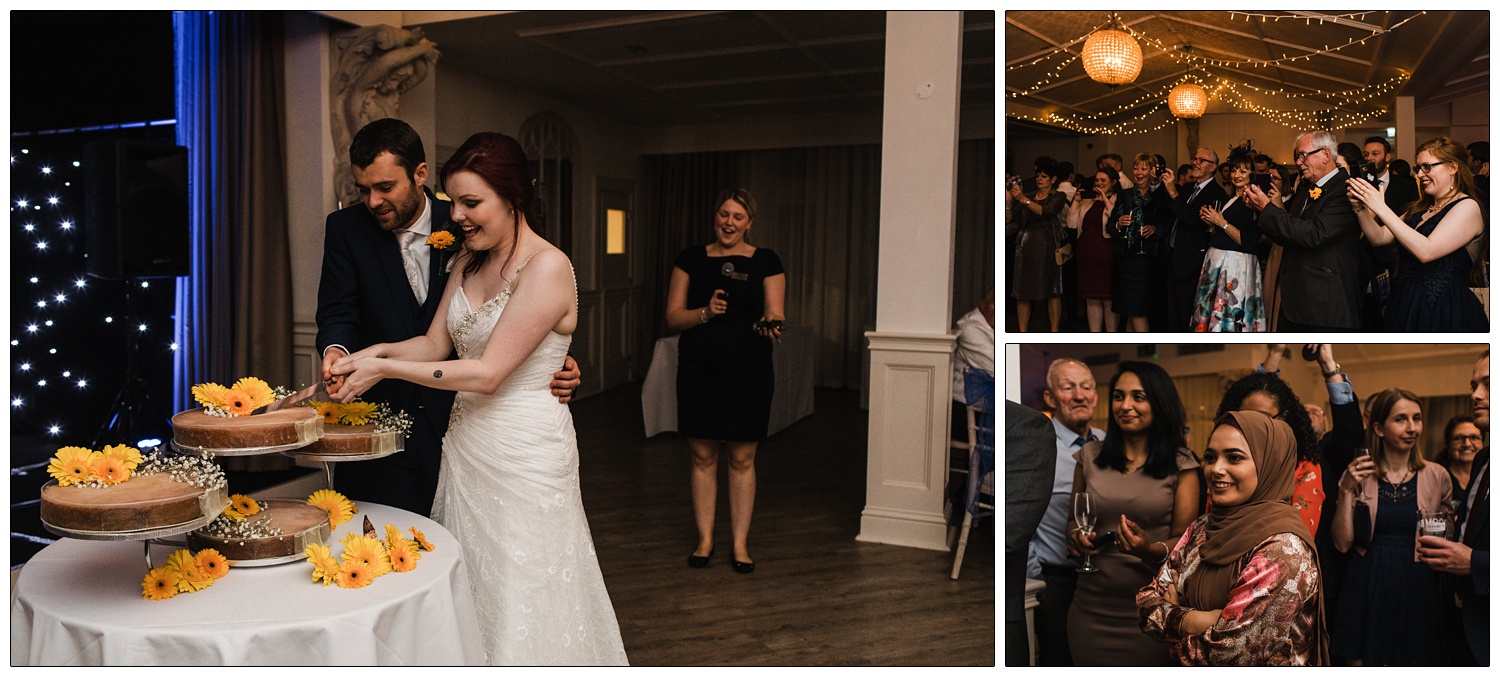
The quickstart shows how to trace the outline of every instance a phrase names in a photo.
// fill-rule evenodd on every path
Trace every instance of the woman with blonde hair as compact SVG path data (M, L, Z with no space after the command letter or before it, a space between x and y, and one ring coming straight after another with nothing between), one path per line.
M1350 199L1367 240L1374 246L1399 243L1397 266L1381 329L1390 332L1488 332L1488 320L1478 298L1470 291L1469 276L1480 253L1475 246L1486 228L1482 211L1475 199L1476 189L1467 150L1448 137L1438 137L1419 145L1415 168L1421 187L1420 198L1400 217L1385 204L1383 190L1358 177L1348 180Z
M1339 495L1332 525L1333 544L1341 552L1353 551L1347 566L1332 630L1331 653L1359 665L1431 665L1437 648L1444 646L1438 573L1416 559L1415 546L1419 511L1442 511L1453 495L1448 470L1424 460L1418 441L1423 429L1422 413L1416 395L1406 390L1394 389L1377 393L1370 401L1366 444L1370 455L1357 455L1344 472L1338 484Z

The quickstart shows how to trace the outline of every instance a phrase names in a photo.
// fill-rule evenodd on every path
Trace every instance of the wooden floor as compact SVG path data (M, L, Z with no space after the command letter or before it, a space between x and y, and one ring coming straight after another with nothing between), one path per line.
M691 569L684 563L697 538L691 521L687 444L673 433L644 439L639 386L623 386L572 405L580 446L583 497L599 559L618 618L630 663L640 666L856 666L995 665L995 544L992 519L972 534L960 580L949 580L952 553L857 542L866 478L867 417L853 391L817 390L816 413L762 444L757 461L759 489L749 543L757 571L743 576L730 570L726 485L721 467L717 552L707 569Z

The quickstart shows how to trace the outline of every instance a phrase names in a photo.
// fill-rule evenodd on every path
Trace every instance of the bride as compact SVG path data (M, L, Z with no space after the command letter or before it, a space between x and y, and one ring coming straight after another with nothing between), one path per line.
M569 409L549 393L554 365L562 363L578 321L575 278L568 257L530 229L526 212L535 191L524 152L514 139L496 132L472 135L441 169L441 181L452 200L451 219L464 230L464 251L457 256L434 322L426 334L399 343L374 345L338 361L331 370L345 379L329 395L346 402L384 378L402 379L430 387L458 391L445 439L433 516L463 544L488 663L511 665L555 665L625 664L626 658L616 617L598 565L580 495L577 443ZM456 349L458 360L445 360Z

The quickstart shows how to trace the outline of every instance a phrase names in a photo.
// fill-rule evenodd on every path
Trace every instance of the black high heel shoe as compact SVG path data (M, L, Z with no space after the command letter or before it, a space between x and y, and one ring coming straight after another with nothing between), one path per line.
M736 573L745 574L752 573L755 569L755 564L752 562L741 562L736 560L732 562L732 568Z
M692 554L689 555L688 560L688 566L695 568L705 568L709 563L714 551L711 549L710 554L703 556L699 556Z

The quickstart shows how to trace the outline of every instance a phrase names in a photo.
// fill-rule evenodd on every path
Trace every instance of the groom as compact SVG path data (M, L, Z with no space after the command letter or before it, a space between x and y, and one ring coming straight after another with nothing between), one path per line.
M425 243L428 236L448 223L450 202L438 199L423 185L429 172L421 139L406 122L388 118L369 123L354 136L349 150L353 176L362 201L327 216L322 271L318 296L316 343L322 354L322 377L329 380L333 363L348 354L378 343L398 342L426 333L437 311L449 275L444 266L461 248L457 243L441 251ZM389 378L370 388L363 396L366 401L386 403L413 416L413 425L403 452L380 459L339 464L335 487L351 499L385 504L429 516L436 490L442 444L455 394ZM578 367L570 355L551 383L553 394L566 404L579 383Z
M1336 165L1337 140L1330 132L1320 130L1301 133L1296 140L1294 158L1303 178L1285 210L1271 203L1267 195L1252 183L1246 190L1245 201L1261 213L1257 225L1275 243L1286 247L1277 285L1279 299L1265 299L1267 310L1280 308L1275 328L1279 331L1322 332L1356 331L1362 328L1358 278L1361 230L1348 198L1346 183L1350 176Z

